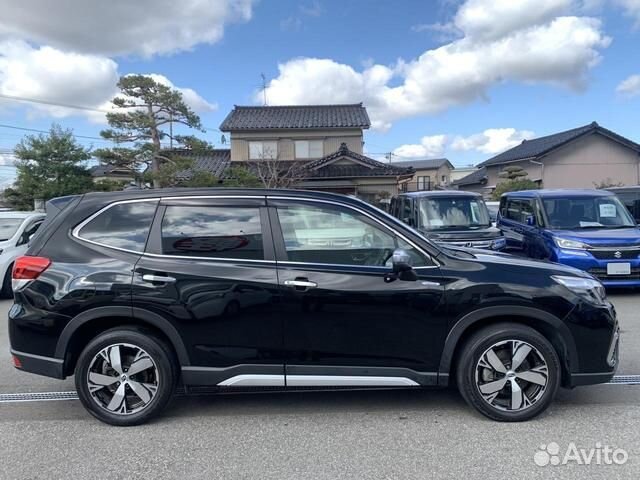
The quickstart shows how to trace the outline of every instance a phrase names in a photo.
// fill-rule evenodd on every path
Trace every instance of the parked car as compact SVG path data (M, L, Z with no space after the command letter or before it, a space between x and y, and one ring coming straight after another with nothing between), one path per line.
M498 224L507 238L508 245L524 251L529 257L548 260L572 266L588 272L601 280L605 286L640 286L640 230L626 208L613 193L600 190L533 190L507 193L502 196Z
M506 242L500 230L492 225L489 212L480 194L461 191L419 191L421 192L404 193L392 198L390 212L395 217L415 228L426 237L435 242L450 245L497 250L501 250L506 246Z
M6 211L0 213L0 275L3 280L0 290L0 297L9 299L12 295L11 274L15 259L25 254L29 240L36 232L42 223L45 217L44 213L28 212Z
M635 219L636 223L640 225L640 185L635 186L623 187L617 187L606 189L616 194L621 201L628 209L631 214Z
M567 387L605 382L613 376L618 358L618 323L601 283L582 271L550 262L536 262L490 251L438 246L395 218L357 199L317 192L218 188L132 191L88 194L71 199L41 230L14 268L15 302L9 312L9 334L14 365L22 370L61 379L73 374L81 403L98 419L114 425L140 424L162 411L177 385L222 391L327 388L408 388L456 384L467 402L487 417L503 421L529 420L547 408L560 385Z
M494 226L497 222L497 217L498 215L500 202L498 201L485 201L485 205L486 205L488 210L490 219L493 225L494 223Z

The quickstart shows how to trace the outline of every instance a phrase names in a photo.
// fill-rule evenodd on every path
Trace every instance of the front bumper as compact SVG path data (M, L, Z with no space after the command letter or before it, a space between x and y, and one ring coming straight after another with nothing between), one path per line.
M632 258L618 259L613 257L609 259L603 259L595 258L593 254L587 250L579 250L555 249L554 254L551 260L566 265L583 270L591 274L600 280L603 285L610 287L640 287L640 258ZM607 273L607 265L611 263L626 263L630 264L630 274L626 275L613 275Z
M578 368L574 367L568 377L568 386L572 387L610 382L615 373L619 364L620 330L614 307L610 304L607 306L582 308L572 313L569 318L572 323L579 319L583 332L574 332L574 339L577 333L583 344L577 346L579 354Z

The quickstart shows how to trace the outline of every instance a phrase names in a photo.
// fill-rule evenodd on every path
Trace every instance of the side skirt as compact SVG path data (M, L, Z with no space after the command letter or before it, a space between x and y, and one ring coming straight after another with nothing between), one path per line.
M434 372L419 372L411 369L390 367L352 367L330 366L272 365L238 365L230 367L208 367L188 366L182 367L182 379L185 386L208 386L223 389L249 388L283 389L336 388L395 388L429 386L438 385L438 374Z

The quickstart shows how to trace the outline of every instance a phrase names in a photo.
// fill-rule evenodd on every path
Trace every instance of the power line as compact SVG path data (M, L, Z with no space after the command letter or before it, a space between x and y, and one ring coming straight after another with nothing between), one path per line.
M109 113L109 111L86 106L77 105L40 99L37 99L25 97L0 94L0 98L3 98L16 101L22 102L42 104L52 106L57 106L66 108L83 110L99 112L104 113Z
M23 127L14 126L12 125L0 124L0 127L3 128L25 131L48 134L50 132L48 131ZM88 136L82 135L78 135L74 134L74 137L94 140L98 140L111 143L112 142L101 137Z

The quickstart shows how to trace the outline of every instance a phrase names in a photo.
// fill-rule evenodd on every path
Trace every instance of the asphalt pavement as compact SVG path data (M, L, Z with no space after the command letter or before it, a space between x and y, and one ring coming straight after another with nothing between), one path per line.
M0 403L0 479L135 478L272 479L421 479L444 478L640 478L640 386L608 384L561 391L549 410L533 421L517 424L496 423L481 417L466 406L455 390L383 391L246 394L175 398L165 414L150 424L132 428L109 427L93 419L76 400L11 403ZM622 335L620 375L640 375L640 293L611 294L621 322ZM0 394L11 393L73 391L73 379L63 381L17 372L10 364L6 328L0 328ZM605 448L618 449L617 460L627 459L623 464L605 464ZM587 466L566 453L593 454ZM0 302L0 319L5 319L10 301Z

